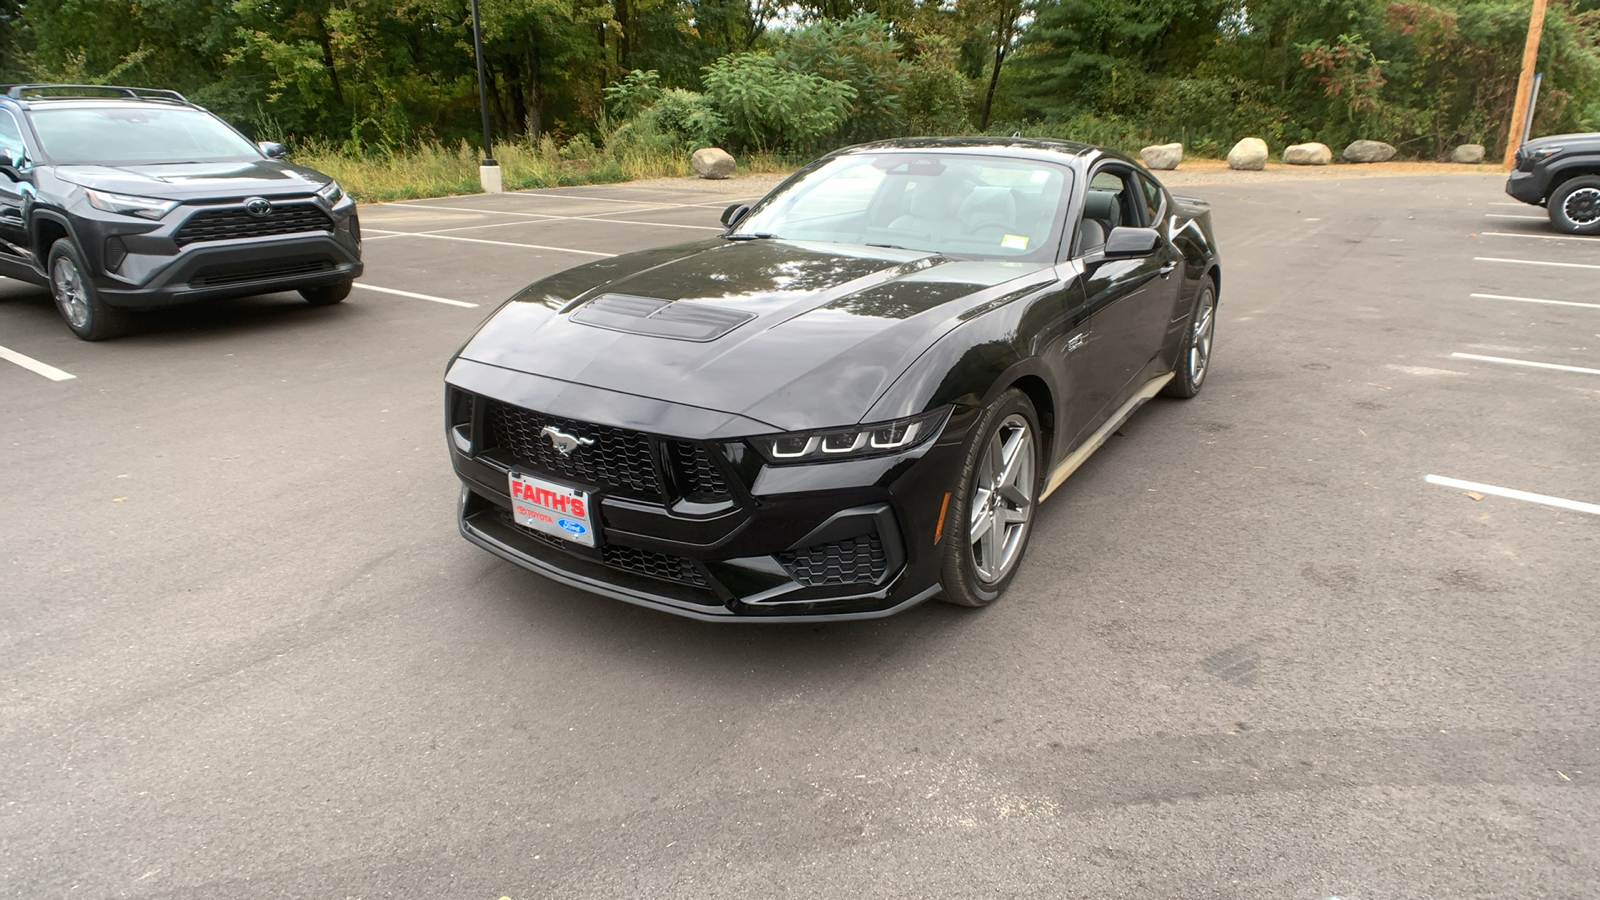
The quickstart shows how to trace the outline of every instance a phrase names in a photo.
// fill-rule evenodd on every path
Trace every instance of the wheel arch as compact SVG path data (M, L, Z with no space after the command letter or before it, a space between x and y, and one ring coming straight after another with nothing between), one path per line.
M30 235L33 241L35 258L38 262L41 269L45 267L49 251L56 241L62 238L70 238L81 247L72 228L65 218L47 211L37 211L30 229Z
M1588 176L1600 176L1600 155L1590 155L1576 158L1565 163L1551 172L1550 178L1546 192L1546 199L1553 197L1565 182L1577 177Z

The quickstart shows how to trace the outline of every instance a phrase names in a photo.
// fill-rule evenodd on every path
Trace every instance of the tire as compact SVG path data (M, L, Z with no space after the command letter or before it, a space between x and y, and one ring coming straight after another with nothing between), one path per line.
M1019 568L1024 555L1043 475L1041 468L1041 434L1034 406L1022 392L1014 388L1007 391L985 410L973 429L946 522L949 526L941 570L942 599L959 606L985 607L1004 592ZM982 525L996 522L996 512L1004 511L996 528ZM989 511L974 522L973 509ZM1004 477L1007 482L998 493L994 488ZM1015 464L1009 467L1003 464L1009 459Z
M1215 328L1216 290L1213 282L1207 277L1197 298L1186 329L1185 338L1175 361L1174 377L1162 390L1163 395L1185 399L1194 397L1201 391L1207 374L1213 345Z
M299 292L305 301L314 306L326 306L339 303L347 297L352 289L353 281L344 281L331 284L299 289Z
M99 341L117 337L126 330L127 311L106 304L100 297L92 281L87 274L89 270L80 252L70 238L61 238L54 242L47 256L46 269L50 291L57 308L71 331L79 338L86 341Z
M1559 185L1548 201L1547 210L1551 222L1556 230L1567 234L1600 235L1600 176L1584 175L1571 178Z

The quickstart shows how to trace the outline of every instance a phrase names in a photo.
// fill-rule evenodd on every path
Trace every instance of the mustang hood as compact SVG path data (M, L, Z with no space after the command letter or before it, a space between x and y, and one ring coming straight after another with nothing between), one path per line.
M1052 267L1044 264L954 260L920 251L773 240L735 241L716 239L640 252L567 270L524 289L490 318L462 351L461 358L570 382L745 416L787 431L854 423L908 366L973 308L1024 294L1055 280Z
M114 167L100 166L59 166L54 172L61 180L93 189L162 199L215 198L232 194L239 197L259 196L268 197L311 194L330 180L314 171L280 161L264 160L223 163L176 163Z

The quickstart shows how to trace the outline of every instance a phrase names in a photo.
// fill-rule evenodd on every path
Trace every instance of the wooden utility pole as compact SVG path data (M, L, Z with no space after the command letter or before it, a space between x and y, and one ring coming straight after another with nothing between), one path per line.
M1515 164L1515 155L1520 146L1525 125L1545 13L1548 0L1534 0L1510 128L1508 134L1504 165L1509 168Z

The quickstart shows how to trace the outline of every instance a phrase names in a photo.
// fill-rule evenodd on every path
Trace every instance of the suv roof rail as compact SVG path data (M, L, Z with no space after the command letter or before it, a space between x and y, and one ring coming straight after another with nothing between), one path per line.
M188 99L178 92L171 90L108 85L35 83L2 86L6 96L13 99L21 99L26 95L35 95L39 99L69 99L94 97L109 92L128 99L146 99L170 101L189 104ZM62 96L42 93L62 91L80 92L74 96Z

